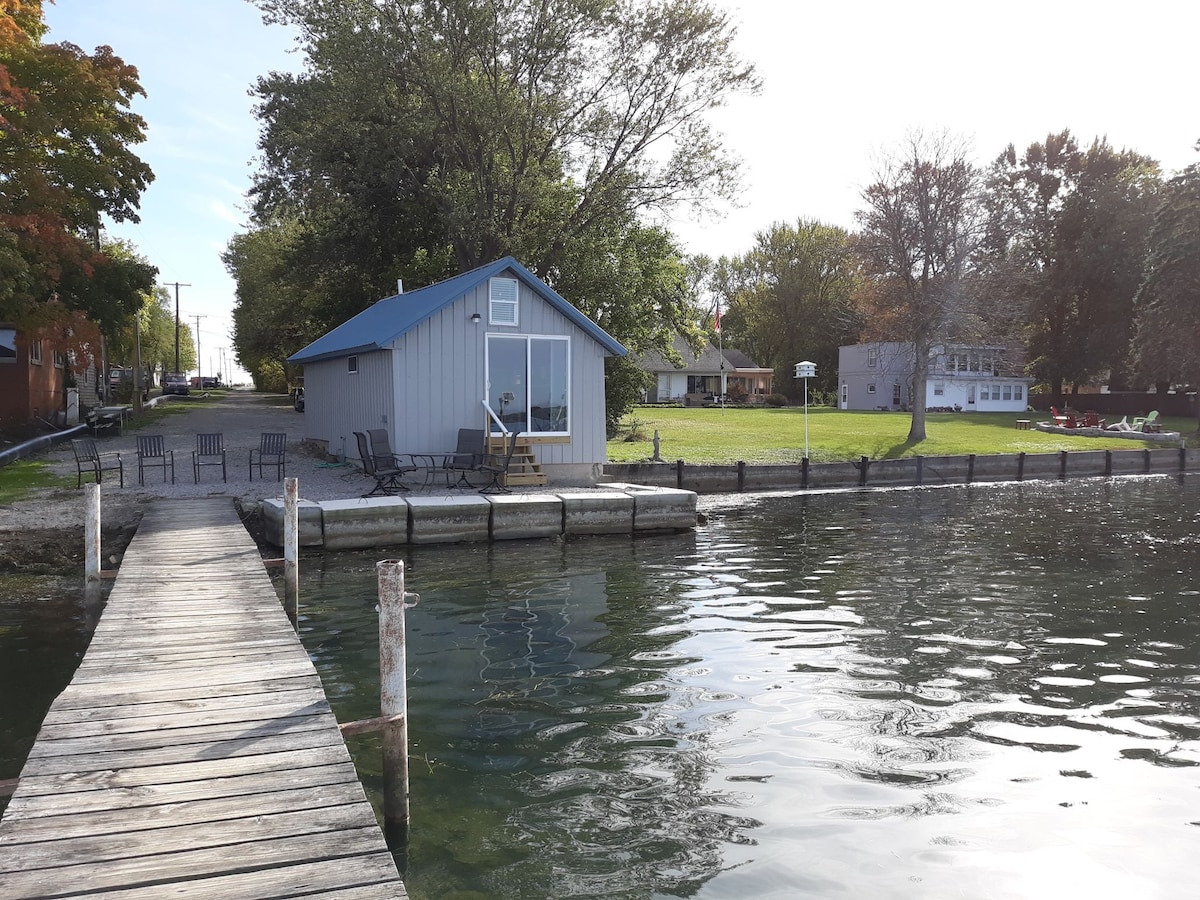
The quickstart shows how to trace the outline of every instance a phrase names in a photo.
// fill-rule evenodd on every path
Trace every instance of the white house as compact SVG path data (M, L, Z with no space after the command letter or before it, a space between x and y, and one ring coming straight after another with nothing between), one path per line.
M647 392L646 401L652 403L676 402L685 404L699 404L712 395L738 395L751 402L760 402L773 391L774 369L761 367L739 350L728 348L718 348L708 342L699 355L693 352L683 337L675 337L672 348L681 356L683 367L677 367L657 351L649 351L636 359L639 367L652 374L656 384Z
M332 455L357 458L354 431L387 428L394 451L434 453L454 450L459 428L483 428L494 434L519 431L551 483L594 483L606 458L604 357L626 355L623 346L510 256L448 280L381 300L288 358L305 369L305 438L323 444Z
M1028 389L1035 379L1023 375L1024 357L1021 348L996 345L963 345L941 344L931 348L929 372L924 401L926 408L987 412L1024 412L1028 404ZM857 410L887 409L908 410L913 406L914 349L910 342L874 342L839 347L839 408Z

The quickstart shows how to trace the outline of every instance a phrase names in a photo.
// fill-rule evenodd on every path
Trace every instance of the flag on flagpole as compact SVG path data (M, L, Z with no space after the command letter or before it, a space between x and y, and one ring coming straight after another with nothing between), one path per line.
M721 311L719 305L717 305L714 318L714 323L713 328L716 333L721 333Z

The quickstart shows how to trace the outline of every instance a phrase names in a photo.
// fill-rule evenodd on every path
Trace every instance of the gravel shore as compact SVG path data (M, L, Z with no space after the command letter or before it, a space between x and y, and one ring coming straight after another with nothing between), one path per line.
M249 450L257 447L262 432L288 433L287 476L298 478L301 497L316 500L356 497L370 490L375 482L352 465L335 463L313 453L301 442L303 416L293 410L289 397L232 390L216 403L193 403L187 398L170 398L171 412L149 427L97 439L101 452L120 452L124 464L125 486L119 488L116 473L106 472L101 489L102 518L106 526L136 525L146 502L158 498L212 497L228 496L248 507L263 499L282 496L282 482L274 479L274 469L265 469L267 478L249 477ZM44 491L30 499L0 507L0 533L24 530L82 527L85 503L82 491L74 487ZM135 434L163 434L167 448L174 451L175 481L164 480L161 468L145 472L145 486L138 485ZM219 467L206 466L200 470L200 484L194 481L192 457L196 433L222 432L227 454L228 482L222 482ZM69 441L64 441L43 455L57 473L74 477L77 471Z

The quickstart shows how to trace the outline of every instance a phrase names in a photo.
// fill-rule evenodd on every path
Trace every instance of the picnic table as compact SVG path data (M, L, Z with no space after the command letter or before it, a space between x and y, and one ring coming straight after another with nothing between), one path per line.
M87 414L87 424L93 435L99 434L100 432L115 429L119 436L122 432L123 424L132 413L132 407L123 405L121 406L95 407Z

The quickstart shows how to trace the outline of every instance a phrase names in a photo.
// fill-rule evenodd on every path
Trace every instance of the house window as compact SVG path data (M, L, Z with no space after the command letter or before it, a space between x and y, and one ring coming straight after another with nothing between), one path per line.
M508 430L538 435L569 433L570 381L570 343L568 338L552 336L509 336L489 335L487 346L487 403Z
M348 374L357 374L359 370L358 361L358 355L352 355L347 358L347 370Z
M1023 400L1023 386L1019 384L1013 386L1013 400Z
M841 403L844 408L848 403L848 386L845 382L841 386Z
M517 280L506 278L490 278L489 283L489 325L514 326L519 324L518 306L519 292Z
M876 385L873 383L867 385L867 394L876 394Z
M56 349L53 353L53 365L57 368L64 368L66 360L64 354Z
M40 339L31 341L30 346L30 363L39 365L42 364L42 341Z
M1006 383L1003 387L1003 400L1008 401L1012 401L1012 385Z
M867 363L868 367L876 367L878 359L878 349L874 347L867 347Z
M989 399L989 386L985 384L980 387L980 391L979 398L981 401L985 401Z
M7 328L0 328L0 363L15 363L17 358L16 341L16 333L15 329Z
M933 392L934 396L944 396L944 383L935 383L933 388Z

